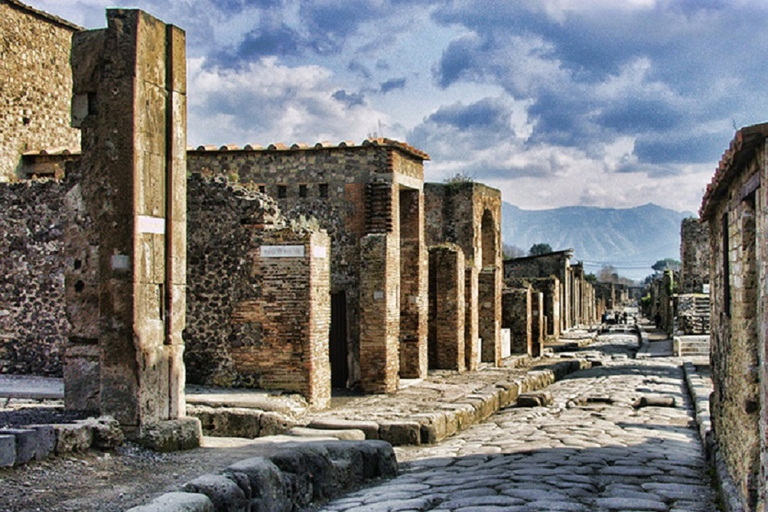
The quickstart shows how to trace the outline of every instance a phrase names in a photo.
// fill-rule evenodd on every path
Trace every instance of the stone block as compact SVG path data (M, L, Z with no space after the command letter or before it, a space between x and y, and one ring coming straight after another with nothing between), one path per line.
M339 441L341 442L329 442L324 444L331 458L333 479L338 484L341 491L353 488L363 483L364 473L363 467L364 463L363 456L358 447L360 443Z
M210 499L205 494L182 492L174 492L163 494L146 505L131 508L126 512L214 512L214 505Z
M254 409L222 407L217 408L202 406L187 407L188 414L198 418L201 422L203 432L207 435L215 436L232 437L255 438L260 436L262 416L263 411Z
M256 457L237 462L226 469L223 473L239 483L242 490L244 481L247 482L247 495L250 501L251 510L262 512L290 512L292 505L288 491L288 482L278 467L271 461L262 457Z
M38 438L37 431L30 429L14 429L6 428L0 430L0 435L9 435L15 437L15 465L24 464L35 458L37 450Z
M0 467L10 467L14 465L16 458L16 445L15 436L9 434L7 435L0 435Z
M123 432L118 422L112 417L105 416L97 418L90 418L77 423L84 425L92 431L92 447L105 450L113 449L123 444L125 437Z
M54 452L56 445L56 433L52 425L33 425L25 427L34 430L37 434L37 448L35 456L35 460L42 460L47 458Z
M331 418L323 418L314 420L307 425L309 428L320 429L340 430L345 429L356 429L364 432L366 439L373 440L379 439L379 424L373 421L359 420L351 420Z
M164 421L151 424L143 427L136 441L143 446L159 452L169 452L193 449L200 446L202 438L202 431L200 422L197 418L187 417L177 419Z
M391 444L385 441L379 440L368 440L370 441L359 442L357 448L361 452L363 459L363 475L366 480L374 478L388 478L396 476L398 471L398 465L394 450Z
M439 442L447 437L447 421L446 414L442 413L426 413L412 416L412 419L420 423L420 444L434 444Z
M307 470L305 458L301 454L294 450L285 450L270 457L271 462L278 467L285 479L287 485L288 493L294 506L299 509L307 507L312 500L314 491L313 488L312 476Z
M182 491L189 493L198 493L207 496L216 511L233 511L244 512L249 510L248 501L243 491L233 480L222 475L204 475L182 485Z
M60 454L72 452L80 452L89 449L93 440L93 434L91 429L82 424L58 424L53 426L56 433L56 444L55 453Z
M553 398L550 391L544 390L546 391L527 392L520 395L517 400L517 407L534 407L547 406L553 404Z
M286 432L294 426L295 422L286 416L276 412L268 411L262 413L260 421L260 436L278 435Z
M420 444L421 436L421 427L419 423L414 421L401 420L403 421L389 421L380 423L380 429L379 433L380 439L388 442L395 446L416 445Z
M365 434L362 430L356 429L335 430L327 429L318 429L303 427L293 427L286 433L289 435L299 437L306 437L310 438L317 437L334 438L339 440L360 441L365 440Z

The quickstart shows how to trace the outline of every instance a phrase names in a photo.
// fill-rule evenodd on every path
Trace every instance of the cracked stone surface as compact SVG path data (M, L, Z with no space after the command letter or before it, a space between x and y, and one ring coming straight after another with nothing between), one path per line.
M634 334L611 333L600 336L588 350L593 357L599 357L603 365L579 371L548 387L555 403L547 407L522 408L509 407L438 445L396 448L402 466L400 477L348 495L318 508L325 512L380 511L568 511L715 511L714 497L690 399L678 359L663 357L632 359L638 343ZM632 405L641 397L674 398L675 407L645 406L635 410Z

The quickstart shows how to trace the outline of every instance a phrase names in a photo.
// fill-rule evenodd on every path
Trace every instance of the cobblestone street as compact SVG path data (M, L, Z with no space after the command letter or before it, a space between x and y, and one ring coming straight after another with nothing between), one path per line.
M327 504L321 510L331 512L424 511L474 511L479 512L536 510L557 511L715 511L715 499L679 359L658 357L641 360L631 358L638 345L634 334L613 333L601 335L588 351L579 353L596 361L594 368L577 372L550 386L554 405L533 408L507 407L487 420L437 445L397 448L401 476L376 487L361 490Z

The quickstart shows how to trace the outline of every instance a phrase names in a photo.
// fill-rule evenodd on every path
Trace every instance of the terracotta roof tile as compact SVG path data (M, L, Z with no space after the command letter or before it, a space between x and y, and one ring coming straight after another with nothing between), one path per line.
M713 213L714 205L717 201L726 191L727 186L740 170L742 166L751 159L757 146L768 138L768 122L745 127L737 130L727 150L723 153L710 183L707 185L699 212L702 221Z
M406 143L386 138L371 138L365 140L359 145L350 140L345 140L340 142L336 145L328 141L323 141L310 145L303 143L295 143L289 146L284 143L274 143L267 146L266 151L308 151L341 148L367 147L371 146L392 147L398 149L425 161L430 159L428 154ZM265 148L256 144L247 144L242 148L233 144L229 144L220 146L210 145L202 145L195 148L187 147L188 151L193 152L253 151L263 151Z

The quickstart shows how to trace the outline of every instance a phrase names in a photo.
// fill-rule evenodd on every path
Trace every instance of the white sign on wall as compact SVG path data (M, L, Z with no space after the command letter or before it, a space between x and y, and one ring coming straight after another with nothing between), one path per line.
M305 257L305 247L302 245L266 245L260 247L260 255L264 258L276 258L299 257Z

